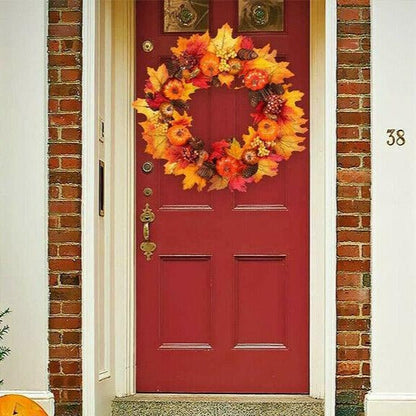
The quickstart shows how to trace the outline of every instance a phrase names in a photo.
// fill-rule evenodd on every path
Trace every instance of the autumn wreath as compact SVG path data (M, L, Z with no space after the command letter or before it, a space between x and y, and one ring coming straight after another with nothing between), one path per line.
M286 62L276 62L276 50L270 51L270 44L258 49L254 47L252 39L243 35L233 39L231 26L225 24L214 38L210 38L208 32L202 35L195 34L188 38L179 37L176 47L170 48L174 56L156 69L146 68L149 76L145 84L145 98L139 98L132 104L135 109L146 117L146 121L139 123L143 129L143 137L147 144L146 151L156 159L166 159L165 174L184 175L183 189L191 189L195 184L200 192L209 182L209 190L218 190L228 187L232 190L245 191L247 183L258 182L265 176L276 176L279 162L289 159L293 152L305 150L301 144L305 138L298 135L308 131L302 126L306 123L303 110L295 104L304 96L300 91L292 90L285 80L293 75ZM208 150L202 140L193 136L190 130L192 117L186 113L191 96L196 90L225 85L232 89L233 82L235 89L246 87L249 91L249 101L256 111L252 114L254 126L249 126L241 144L236 138L226 139L213 143Z

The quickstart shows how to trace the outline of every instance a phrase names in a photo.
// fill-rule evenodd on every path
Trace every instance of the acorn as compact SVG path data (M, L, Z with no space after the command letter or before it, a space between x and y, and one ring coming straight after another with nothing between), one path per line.
M242 49L239 50L237 54L237 57L242 60L252 60L257 58L258 56L258 54L254 51L255 50L242 48Z
M236 75L239 74L242 69L243 66L241 60L236 58L233 58L228 61L228 66L229 64L230 68L228 72L232 75Z
M241 174L242 174L242 177L246 179L251 177L252 176L257 173L258 169L258 164L253 164L255 165L249 165L244 168Z
M174 111L174 107L171 102L164 102L160 105L159 110L159 111L161 115L164 119L171 119L173 116Z
M215 172L215 166L213 163L209 162L204 162L200 168L198 169L197 174L201 177L208 180L212 178L214 176Z
M250 165L257 165L259 160L259 159L255 150L253 149L247 149L249 150L245 150L242 155L242 160L245 164Z

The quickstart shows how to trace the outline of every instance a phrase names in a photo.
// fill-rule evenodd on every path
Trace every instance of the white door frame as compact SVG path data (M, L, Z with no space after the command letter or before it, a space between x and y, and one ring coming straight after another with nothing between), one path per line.
M107 24L112 33L112 45L106 45L106 53L111 54L110 85L112 92L107 104L111 120L106 123L109 127L107 157L111 170L106 190L111 199L110 210L106 213L111 231L112 283L112 298L109 303L115 318L113 322L114 344L111 349L113 367L108 371L114 379L114 396L125 396L135 393L135 160L135 118L131 103L135 98L135 6L133 0L114 0L111 19L99 23L96 11L97 3L111 0L86 0L83 4L83 199L82 207L83 225L82 241L83 257L83 288L82 292L83 314L83 415L94 414L98 402L102 401L98 380L100 371L96 358L99 344L96 338L96 328L102 318L97 315L97 281L101 278L97 273L97 213L98 120L96 92L97 88L97 31L100 24ZM336 331L336 86L337 21L336 16L336 0L311 0L311 107L310 140L311 160L311 191L310 334L310 396L325 398L325 416L335 415Z

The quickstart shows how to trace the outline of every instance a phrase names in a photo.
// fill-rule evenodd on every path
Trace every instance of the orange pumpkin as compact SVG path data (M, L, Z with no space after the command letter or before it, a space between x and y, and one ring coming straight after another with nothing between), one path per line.
M171 144L177 146L181 146L187 143L190 138L192 137L190 131L185 127L181 125L175 125L171 127L170 127L167 132L167 136Z
M244 79L244 83L246 87L252 90L259 90L265 87L268 83L268 74L266 71L259 69L252 69L254 70L250 70L245 76Z
M279 131L277 122L273 120L267 119L261 120L258 126L258 134L262 140L267 141L272 141L276 139L278 132Z
M219 159L216 163L216 167L217 171L222 177L226 178L230 178L235 175L238 171L240 166L237 160L231 157L226 157Z
M176 100L181 98L184 88L183 84L180 80L176 79L170 79L164 84L163 89L163 94L168 98L172 100Z
M219 74L219 68L220 60L214 53L208 52L201 58L200 63L200 68L203 74L207 76L212 77Z
M18 395L7 395L0 397L0 416L11 416L15 415L20 416L47 416L47 413L36 403L30 399L24 396Z

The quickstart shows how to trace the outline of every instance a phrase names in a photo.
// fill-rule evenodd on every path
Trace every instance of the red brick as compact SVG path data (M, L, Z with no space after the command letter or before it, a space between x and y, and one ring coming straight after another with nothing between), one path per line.
M338 289L337 292L337 300L340 301L348 301L361 302L359 303L365 302L369 302L370 299L369 290L370 289L364 288L360 289ZM354 305L357 306L359 305Z
M63 111L75 111L79 112L81 109L81 102L80 100L76 100L72 99L70 100L61 100L60 103L60 110Z
M78 245L60 245L59 248L59 256L64 256L62 257L69 256L80 256L81 254L81 247Z
M79 69L62 69L61 72L61 79L63 82L70 81L77 81L81 80L81 70Z

